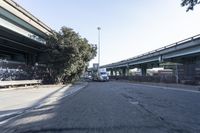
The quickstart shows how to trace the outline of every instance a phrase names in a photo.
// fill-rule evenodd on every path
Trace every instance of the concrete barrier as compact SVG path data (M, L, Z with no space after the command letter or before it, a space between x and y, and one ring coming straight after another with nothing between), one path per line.
M28 85L32 85L41 84L42 81L40 80L19 80L17 81L0 81L0 87L6 87L19 86L23 86L24 84L24 86Z

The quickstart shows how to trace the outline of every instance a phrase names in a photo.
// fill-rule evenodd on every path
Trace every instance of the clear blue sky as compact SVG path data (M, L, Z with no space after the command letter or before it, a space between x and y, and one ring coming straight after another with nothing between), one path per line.
M59 30L63 26L71 27L83 37L87 38L91 44L97 44L98 40L97 27L100 26L102 30L101 31L101 65L107 64L129 58L161 47L200 33L200 5L196 6L194 11L186 12L186 8L181 7L180 4L181 0L14 0L19 4L54 30ZM97 58L95 58L90 64L97 62Z

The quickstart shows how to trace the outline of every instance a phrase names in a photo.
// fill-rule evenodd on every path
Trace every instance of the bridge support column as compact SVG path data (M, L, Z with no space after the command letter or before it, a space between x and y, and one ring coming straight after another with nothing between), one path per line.
M119 72L119 76L123 76L123 69L119 69L118 72Z
M117 71L115 70L113 70L113 76L117 76Z
M113 76L113 70L111 68L110 72L110 76Z
M127 65L126 70L126 76L129 76L129 65Z
M126 76L126 68L122 68L122 76Z
M115 72L115 76L121 76L121 70L120 69L116 69Z
M142 76L146 76L147 74L147 66L145 65L141 67L141 72Z
M128 76L129 74L129 69L130 68L126 67L122 69L123 71L123 76Z

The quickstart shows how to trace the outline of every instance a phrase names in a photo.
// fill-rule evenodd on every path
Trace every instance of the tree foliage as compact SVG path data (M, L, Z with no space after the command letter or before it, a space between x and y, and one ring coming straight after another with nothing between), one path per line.
M192 10L194 9L194 5L195 6L198 4L200 4L200 0L182 0L181 6L184 6L182 7L186 6L187 8L186 12L187 11Z
M55 33L51 36L50 36L47 42L48 49L47 52L46 61L48 65L50 75L51 79L55 82L65 83L66 82L72 82L78 78L79 78L82 73L87 66L89 61L96 56L96 48L92 47L85 38L81 38L79 34L73 31L73 29L65 27L62 27L60 31L58 32L53 32Z

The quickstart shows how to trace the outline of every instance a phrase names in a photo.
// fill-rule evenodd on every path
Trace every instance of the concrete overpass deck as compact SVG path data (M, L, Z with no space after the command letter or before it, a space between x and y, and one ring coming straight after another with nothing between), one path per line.
M3 19L16 25L17 26L21 27L41 37L45 37L51 34L52 34L52 29L50 28L41 21L26 10L16 3L14 1L10 0L1 0L0 3L0 13L1 19Z

